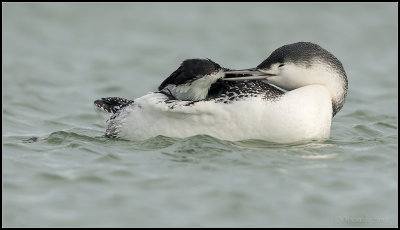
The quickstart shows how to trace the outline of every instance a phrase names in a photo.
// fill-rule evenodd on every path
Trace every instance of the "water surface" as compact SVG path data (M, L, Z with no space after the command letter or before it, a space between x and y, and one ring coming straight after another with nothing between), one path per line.
M398 5L394 3L303 4L291 3L105 3L98 4L80 3L4 3L3 7L2 42L3 160L3 222L5 227L230 227L339 226L392 227L398 224L397 188L398 146L398 45ZM312 141L287 144L277 144L260 140L226 141L203 135L180 139L160 136L142 142L103 138L105 128L94 111L92 102L101 97L116 96L134 99L154 89L187 58L210 58L223 66L234 68L248 68L256 66L277 47L299 41L316 42L342 60L349 79L349 90L346 104L333 120L331 138L322 142Z

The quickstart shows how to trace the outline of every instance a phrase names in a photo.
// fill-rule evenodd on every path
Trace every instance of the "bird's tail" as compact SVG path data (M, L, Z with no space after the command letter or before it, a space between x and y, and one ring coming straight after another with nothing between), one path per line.
M94 104L96 112L106 120L108 120L111 116L112 115L116 113L128 105L129 105L133 103L135 101L117 97L108 97L106 98L102 98L94 101Z

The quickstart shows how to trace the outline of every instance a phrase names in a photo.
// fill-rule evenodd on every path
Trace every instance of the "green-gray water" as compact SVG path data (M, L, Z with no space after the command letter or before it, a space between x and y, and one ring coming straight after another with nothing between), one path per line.
M368 226L397 226L398 162L398 87L398 3L370 4L225 3L136 3L72 4L62 3L21 4L3 3L2 46L3 153L2 157L3 201L2 217L4 227L72 227L179 227ZM342 60L349 79L349 90L346 104L332 122L331 139L321 142L276 144L258 140L231 142L202 135L181 139L160 136L144 141L128 141L102 137L105 128L93 108L93 100L108 96L117 96L133 99L153 90L186 58L210 58L223 66L234 68L248 68L256 66L277 47L299 41L314 41Z

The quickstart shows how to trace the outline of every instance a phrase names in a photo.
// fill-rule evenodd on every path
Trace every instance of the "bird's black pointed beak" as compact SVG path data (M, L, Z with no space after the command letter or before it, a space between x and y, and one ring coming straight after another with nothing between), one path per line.
M235 81L254 80L265 80L269 77L277 75L273 74L260 70L256 68L250 68L252 69L233 70L229 70L229 69L224 71L225 75L226 76L220 80L231 81Z

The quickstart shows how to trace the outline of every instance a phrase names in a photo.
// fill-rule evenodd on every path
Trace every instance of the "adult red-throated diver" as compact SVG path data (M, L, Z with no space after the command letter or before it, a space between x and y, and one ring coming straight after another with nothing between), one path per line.
M209 93L211 85L220 81L236 81L231 83L222 84L215 95L209 97L204 93L196 93L203 84L192 84L178 90L175 82L161 84L160 91L150 93L133 101L115 98L96 100L95 104L97 108L113 113L107 122L106 136L128 139L145 139L159 135L183 138L200 134L204 134L227 140L260 139L276 142L292 142L311 139L324 139L329 138L332 117L342 108L347 91L348 84L346 74L341 63L334 55L317 45L309 42L300 42L280 47L256 68L238 71L229 70L221 67L213 69L212 73L216 73L217 77L213 77L210 85L206 84L205 91ZM252 76L231 77L232 74L251 74ZM270 83L288 91L284 92L268 84ZM209 74L196 75L197 80ZM195 82L191 77L185 80ZM180 84L187 84L184 79ZM189 95L201 95L195 97Z

